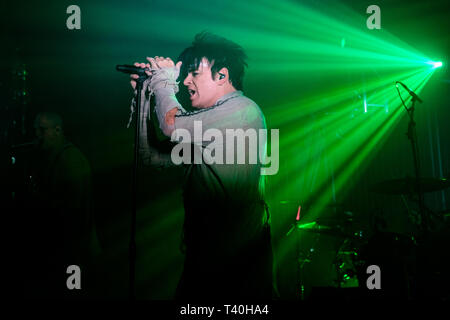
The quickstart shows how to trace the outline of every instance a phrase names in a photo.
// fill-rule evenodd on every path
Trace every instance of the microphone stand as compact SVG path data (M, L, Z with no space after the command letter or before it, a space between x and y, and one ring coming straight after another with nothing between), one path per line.
M137 89L135 112L135 131L134 154L132 181L132 200L131 223L131 228L129 248L129 296L130 300L135 300L135 271L136 249L136 243L135 239L136 231L136 222L137 200L137 175L139 160L139 148L140 126L141 100L141 94L143 86L143 82L149 77L141 75L136 79L136 91Z
M420 177L420 171L421 173L418 145L417 137L416 122L414 121L415 103L417 99L414 95L411 101L412 105L409 109L405 107L407 111L409 118L408 129L407 136L411 143L413 159L415 174L415 181L416 187L415 191L418 197L419 210L421 218L421 226L423 234L426 235L429 230L429 222L424 203L424 196L421 184Z

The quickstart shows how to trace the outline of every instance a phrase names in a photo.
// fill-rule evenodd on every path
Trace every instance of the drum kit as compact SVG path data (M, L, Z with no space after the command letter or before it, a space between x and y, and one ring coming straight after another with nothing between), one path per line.
M369 191L377 194L400 196L406 206L409 220L414 226L413 236L382 231L383 219L374 219L372 226L364 229L357 212L334 205L333 219L312 220L296 219L295 228L297 235L314 234L318 237L331 237L340 240L335 242L341 244L334 254L333 264L337 274L334 286L340 288L355 286L367 292L368 270L375 265L382 271L382 293L390 297L412 298L433 296L450 301L450 256L448 248L450 229L448 221L448 212L434 212L425 205L424 194L439 191L450 187L450 179L422 178L415 115L415 102L423 102L415 93L408 89L411 99L411 104L408 108L401 96L398 85L395 86L409 118L407 135L411 147L414 173L414 177L383 181L370 186ZM298 280L297 285L300 298L304 300L304 270L306 265L313 263L315 258L309 253L317 251L314 247L307 250L307 255L301 252L297 241ZM416 211L409 207L410 202L416 203ZM324 212L319 207L315 215Z
M408 298L415 295L413 288L418 271L416 267L417 249L424 234L420 233L416 236L408 236L401 234L376 230L371 230L358 221L358 215L350 210L345 210L343 205L331 205L336 213L333 218L320 218L313 221L305 221L305 219L298 219L295 224L295 230L300 234L311 234L319 238L326 236L334 238L339 245L332 262L336 276L332 286L336 288L362 288L366 286L367 274L366 270L369 265L380 265L380 269L389 270L385 274L384 288L392 289L390 293ZM446 179L426 178L421 179L418 187L416 179L407 178L384 181L373 185L368 189L372 192L386 195L413 196L419 187L422 193L444 190L450 186L450 180ZM298 274L299 299L305 299L304 290L305 266L313 261L312 253L317 251L313 246L308 249L306 254L297 248ZM448 214L440 213L440 217L443 221L447 220Z

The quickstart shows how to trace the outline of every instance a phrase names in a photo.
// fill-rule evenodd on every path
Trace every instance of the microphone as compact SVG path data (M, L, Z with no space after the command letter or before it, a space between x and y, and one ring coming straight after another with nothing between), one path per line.
M150 77L144 72L147 71L151 71L151 69L147 68L135 67L137 66L131 65L117 65L116 68L116 70L124 73L131 74L136 74L141 77Z
M418 96L418 95L408 88L406 85L399 81L396 81L396 84L398 88L398 85L397 84L401 84L408 92L412 97L421 103L423 102Z

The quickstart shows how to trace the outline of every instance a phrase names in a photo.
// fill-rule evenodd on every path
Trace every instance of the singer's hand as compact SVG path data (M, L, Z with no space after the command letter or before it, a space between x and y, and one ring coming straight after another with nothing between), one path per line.
M139 76L136 74L131 74L130 76L131 80L130 83L133 89L134 91L136 87L136 83L135 78L136 80ZM140 63L136 62L133 64L137 67L140 67L144 69L147 68L149 68L150 70L151 67L149 63ZM145 71L145 73L149 76L151 76L153 74L149 71Z
M155 56L155 58L147 57L147 59L150 63L151 67L151 69L158 70L164 68L171 68L175 67L179 70L182 64L181 60L175 64L169 57L166 58L158 56Z
M170 73L172 74L173 80L177 79L179 75L182 62L180 61L175 64L170 58L166 58L158 56L155 56L155 58L147 57L147 59L150 63L151 69L157 71L161 69L171 69ZM175 123L175 116L178 111L178 107L174 107L165 113L165 121L168 126L173 126ZM167 134L169 137L170 135L168 132Z

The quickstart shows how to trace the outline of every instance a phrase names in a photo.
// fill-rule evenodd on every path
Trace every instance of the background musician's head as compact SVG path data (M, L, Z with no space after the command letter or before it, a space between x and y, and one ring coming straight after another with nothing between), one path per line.
M38 140L38 145L42 150L51 151L57 149L64 144L64 138L63 125L62 118L58 114L50 112L41 112L36 116L34 124L35 133Z

